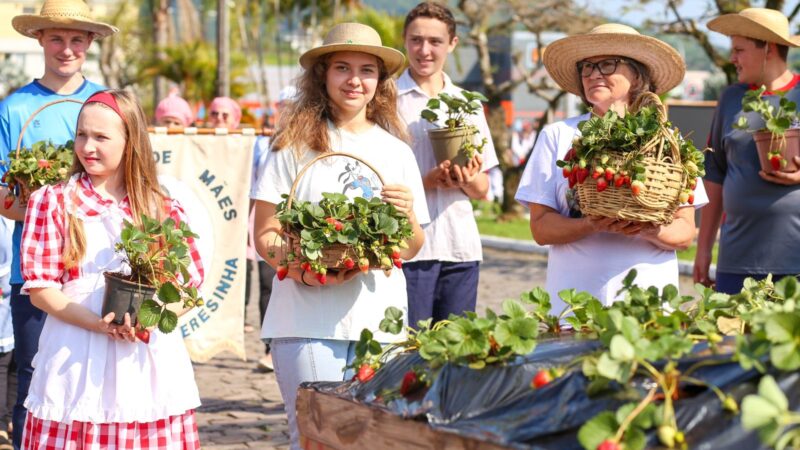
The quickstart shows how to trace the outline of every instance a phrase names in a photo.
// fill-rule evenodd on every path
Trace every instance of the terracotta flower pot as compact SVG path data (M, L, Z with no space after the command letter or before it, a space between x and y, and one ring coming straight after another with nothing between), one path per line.
M447 128L433 129L428 130L428 135L432 145L435 158L438 164L448 160L453 164L463 166L467 164L468 160L466 156L461 150L462 145L466 142L474 142L476 131L475 127L462 127L451 130Z
M118 325L124 324L124 315L126 312L130 314L132 324L136 323L136 317L144 300L153 298L157 289L146 285L142 285L122 278L120 274L114 273L104 272L105 281L106 283L103 301L101 317L105 317L110 312L116 313L112 322Z
M800 129L790 129L785 132L784 136L774 135L770 132L766 131L755 132L753 136L757 149L761 166L764 171L768 173L775 172L769 160L768 155L772 150L779 151L787 163L780 171L785 172L796 172L798 168L794 161L794 156L800 156Z

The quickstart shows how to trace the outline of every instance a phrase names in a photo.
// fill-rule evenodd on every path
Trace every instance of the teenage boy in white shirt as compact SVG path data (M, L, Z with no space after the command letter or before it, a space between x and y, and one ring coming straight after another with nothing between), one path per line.
M458 41L455 20L451 12L443 5L431 2L422 2L409 12L404 23L404 39L409 65L398 80L398 112L407 125L413 141L412 147L422 175L431 222L423 227L426 242L415 258L404 264L403 268L407 283L410 326L416 326L417 321L432 318L434 322L446 319L451 313L458 314L475 310L479 272L479 264L482 259L481 243L470 200L485 198L489 187L488 171L498 163L486 120L482 113L469 119L478 129L480 136L488 139L481 155L476 155L464 168L447 162L437 165L427 133L433 125L419 117L429 99L443 92L457 95L462 89L454 85L443 69L447 57L455 48Z

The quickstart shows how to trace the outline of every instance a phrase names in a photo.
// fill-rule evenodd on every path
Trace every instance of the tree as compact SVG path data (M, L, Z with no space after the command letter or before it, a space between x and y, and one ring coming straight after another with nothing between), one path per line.
M683 34L691 37L699 43L712 63L725 73L729 85L737 80L735 68L729 61L727 56L714 47L710 41L707 31L699 27L698 23L704 23L713 18L725 14L731 14L750 7L763 7L783 11L785 4L785 0L767 0L763 2L752 2L748 0L717 0L713 2L706 2L707 8L700 16L694 17L683 16L678 9L684 0L661 0L671 15L670 21L649 21L648 25L659 27L662 32L674 34ZM790 23L800 14L800 1L791 11L788 16ZM642 4L652 3L652 0L639 0Z
M557 0L542 0L535 2L524 0L459 0L457 6L467 32L466 36L461 36L461 43L474 47L477 53L483 93L487 98L487 118L504 180L504 193L501 207L504 214L512 213L517 207L514 197L523 168L512 165L509 148L510 137L505 112L500 102L509 95L513 89L524 83L532 93L541 98L548 104L545 118L551 117L565 93L547 77L543 75L543 65L540 58L532 69L525 69L521 63L521 54L511 55L518 75L501 82L497 81L491 58L490 36L509 35L514 29L524 28L537 36L539 54L543 53L545 47L540 35L546 31L560 31L570 34L587 31L600 22L599 18L591 16L569 1ZM547 120L541 120L539 130Z

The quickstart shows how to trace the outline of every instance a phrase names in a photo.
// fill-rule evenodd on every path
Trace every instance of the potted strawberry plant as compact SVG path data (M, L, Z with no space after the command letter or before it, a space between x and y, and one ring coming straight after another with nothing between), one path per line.
M114 323L122 324L125 312L130 313L132 323L138 322L144 330L157 325L159 330L165 333L173 331L177 324L178 317L176 313L167 307L181 302L184 308L200 306L204 303L196 288L189 285L190 277L188 269L191 260L189 238L197 238L185 222L178 224L170 217L161 222L142 213L140 224L124 221L120 242L116 244L115 250L122 255L130 268L130 272L104 272L106 283L102 311L103 317L110 312L115 312Z
M432 145L437 164L449 160L454 164L464 166L477 153L481 153L488 140L484 137L480 142L476 142L477 128L467 122L468 116L479 114L482 108L481 102L488 101L484 95L478 92L462 91L460 95L451 95L443 92L439 94L437 98L431 98L421 113L422 118L438 127L427 131ZM439 114L444 114L443 127L439 120Z
M56 145L48 141L40 141L33 144L29 150L24 148L17 152L9 152L9 160L1 162L7 170L3 176L2 181L8 184L9 192L4 200L7 210L18 196L22 202L27 202L28 194L43 186L56 183L67 178L73 161L73 141L69 141L63 145Z
M753 132L753 136L757 149L762 169L768 173L780 171L785 172L793 172L799 170L794 161L794 156L800 156L800 129L794 126L798 119L796 103L786 98L784 92L779 92L779 100L777 108L763 97L767 87L763 86L759 89L748 91L744 96L742 102L742 109L744 113L753 112L759 114L764 123L764 127L756 130L751 130L748 118L742 114L734 125L736 129Z

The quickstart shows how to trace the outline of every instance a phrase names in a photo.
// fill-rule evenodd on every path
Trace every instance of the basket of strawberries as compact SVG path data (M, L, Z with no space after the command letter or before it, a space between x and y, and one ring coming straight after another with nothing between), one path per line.
M27 128L39 112L51 106L65 102L81 104L84 102L73 99L61 99L45 104L32 114L22 126L17 143L16 151L8 155L8 160L0 162L7 171L3 174L2 182L7 184L10 190L4 200L4 209L9 209L18 197L21 203L27 202L30 193L44 186L57 183L67 178L74 160L73 141L69 141L64 144L57 145L49 141L38 141L29 148L22 148L23 137Z
M675 212L681 204L693 203L697 177L704 176L703 153L694 146L691 140L681 137L680 132L667 121L665 109L657 95L644 92L634 103L631 110L624 117L611 110L602 116L595 116L579 124L580 135L574 139L572 148L563 159L556 163L562 170L563 176L569 180L569 187L576 190L579 208L583 214L634 221L671 224Z
M350 270L357 267L364 272L374 269L382 269L388 273L394 267L401 268L400 250L407 247L406 240L413 236L413 230L407 218L397 212L394 206L376 197L369 199L358 197L351 200L346 195L338 193L322 193L323 199L317 203L296 200L295 195L299 182L308 169L319 160L334 156L341 156L355 159L369 167L378 177L383 185L383 178L369 163L354 155L340 152L331 152L319 155L310 162L298 173L288 194L276 209L276 215L284 231L285 242L289 250L286 259L280 262L277 271L279 280L286 276L288 264L294 262L305 270L316 274L318 281L324 284L328 270Z

